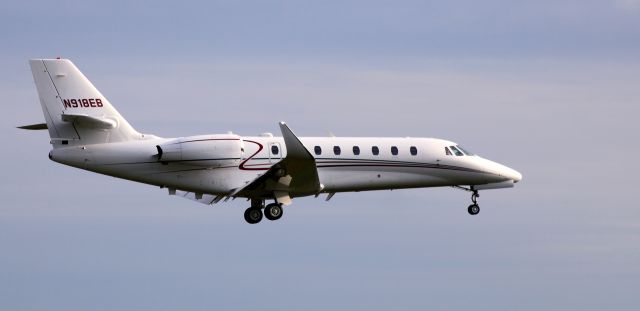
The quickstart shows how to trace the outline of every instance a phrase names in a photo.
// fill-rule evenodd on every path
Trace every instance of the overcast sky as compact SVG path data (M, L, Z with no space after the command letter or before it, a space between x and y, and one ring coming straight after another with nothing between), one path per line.
M636 310L640 304L640 211L636 202L640 124L640 0L523 1L181 1L167 4L160 1L63 1L0 3L0 89L4 110L0 133L3 169L0 212L0 310L231 310L332 310L465 310ZM169 137L232 131L244 136L278 131L277 121L286 121L299 136L327 135L436 137L456 141L474 152L519 170L525 177L515 188L481 192L479 216L468 216L469 194L450 188L337 194L330 202L312 198L296 199L280 221L247 226L241 216L248 204L243 199L211 207L167 196L164 190L82 171L48 161L48 133L18 131L15 126L44 121L27 59L59 56L72 59L138 131Z

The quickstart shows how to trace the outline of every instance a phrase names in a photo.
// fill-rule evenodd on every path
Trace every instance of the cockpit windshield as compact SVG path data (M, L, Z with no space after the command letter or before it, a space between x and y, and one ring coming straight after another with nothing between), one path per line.
M469 152L458 145L454 146L445 147L445 151L446 155L451 155L455 154L457 156L462 156L466 155L469 156L473 156L474 154Z
M466 149L462 148L461 146L457 145L456 147L460 150L464 152L465 154L469 156L473 156L474 154L470 152Z
M451 146L449 147L456 156L464 156L464 153L457 148L455 147L457 146Z

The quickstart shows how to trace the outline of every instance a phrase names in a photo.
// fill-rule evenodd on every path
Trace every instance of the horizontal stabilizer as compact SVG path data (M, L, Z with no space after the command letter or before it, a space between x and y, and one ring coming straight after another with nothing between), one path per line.
M84 114L62 114L62 121L75 123L77 126L90 128L107 129L112 129L117 127L117 121L113 119L108 118L91 116Z
M36 124L21 126L16 127L20 129L31 130L44 130L48 129L47 124L45 123L38 123L40 124Z

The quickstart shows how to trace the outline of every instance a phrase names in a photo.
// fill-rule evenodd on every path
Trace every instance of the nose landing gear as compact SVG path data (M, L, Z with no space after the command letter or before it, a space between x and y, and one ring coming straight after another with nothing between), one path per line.
M477 199L479 196L479 194L477 190L473 190L473 193L471 197L473 204L468 207L468 213L471 215L476 215L480 212L480 208L478 204L477 203Z
M473 186L468 187L470 188L459 186L452 186L455 188L467 191L472 192L471 199L471 200L473 204L469 205L467 210L470 215L476 215L480 212L480 208L478 204L477 203L477 198L480 196L477 189L476 191Z

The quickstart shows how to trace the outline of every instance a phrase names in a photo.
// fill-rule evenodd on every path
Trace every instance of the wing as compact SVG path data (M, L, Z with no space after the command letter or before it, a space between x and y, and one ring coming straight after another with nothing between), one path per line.
M284 140L287 153L286 157L276 164L271 167L266 173L258 177L243 187L237 189L229 195L235 197L273 197L280 203L287 205L291 203L291 196L297 196L315 194L319 193L322 189L318 175L315 159L292 131L284 122L280 122L280 127Z

